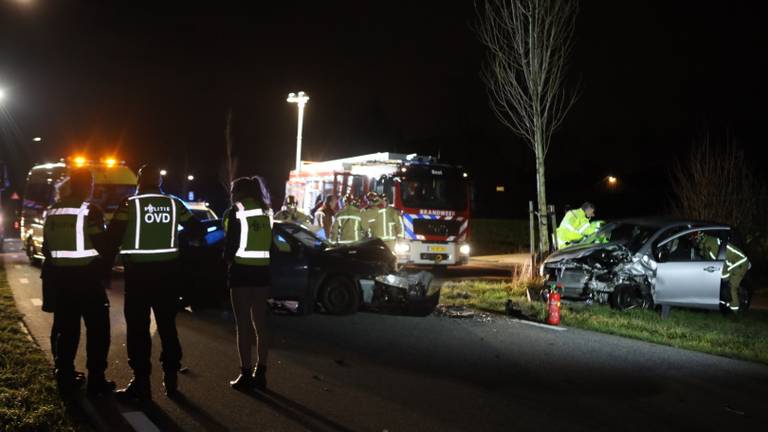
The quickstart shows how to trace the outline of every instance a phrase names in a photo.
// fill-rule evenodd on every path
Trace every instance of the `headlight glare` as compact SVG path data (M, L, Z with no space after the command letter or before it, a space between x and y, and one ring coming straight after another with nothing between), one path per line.
M471 250L470 245L468 244L462 244L459 248L459 252L464 255L469 255Z

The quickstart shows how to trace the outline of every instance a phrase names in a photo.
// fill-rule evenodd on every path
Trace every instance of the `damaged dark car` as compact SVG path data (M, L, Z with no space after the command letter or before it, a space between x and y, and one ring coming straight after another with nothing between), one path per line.
M541 268L546 288L556 283L560 287L563 298L611 305L616 309L651 308L657 305L670 307L674 306L717 310L721 299L721 276L725 260L725 251L728 243L737 244L736 236L730 226L693 221L654 219L636 219L608 223L599 230L576 244L555 252L546 259ZM703 256L694 240L700 234L717 237L720 241L721 246L717 256ZM742 307L748 307L752 292L743 287L740 296Z
M317 305L322 311L332 314L351 314L362 308L387 312L398 312L422 316L430 314L439 303L440 288L432 285L432 273L396 271L396 257L380 239L369 239L343 246L335 246L300 225L287 222L275 222L273 227L274 245L271 256L272 286L271 298L283 302L297 302L299 313L311 313Z

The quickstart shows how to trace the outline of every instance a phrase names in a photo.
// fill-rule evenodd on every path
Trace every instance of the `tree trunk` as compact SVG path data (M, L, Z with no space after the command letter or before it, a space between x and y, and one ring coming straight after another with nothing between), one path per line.
M544 145L541 131L537 131L536 136L536 162L537 196L539 216L538 220L539 230L539 235L541 247L540 252L541 254L549 252L549 236L548 227L547 206L545 178L545 168Z

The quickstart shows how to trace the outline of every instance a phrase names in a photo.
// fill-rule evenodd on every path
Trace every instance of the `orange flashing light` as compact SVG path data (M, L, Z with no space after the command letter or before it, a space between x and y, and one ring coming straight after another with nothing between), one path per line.
M85 157L81 156L77 156L73 159L76 166L81 167L85 165L87 161Z
M107 167L115 167L113 166L117 165L117 160L113 158L108 158L104 160L104 164L105 163Z

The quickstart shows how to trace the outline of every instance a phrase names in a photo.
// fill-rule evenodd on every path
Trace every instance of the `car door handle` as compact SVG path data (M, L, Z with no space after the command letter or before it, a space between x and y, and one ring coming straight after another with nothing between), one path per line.
M703 270L707 272L712 273L718 270L719 270L719 268L714 266L707 266L709 267L705 267Z

